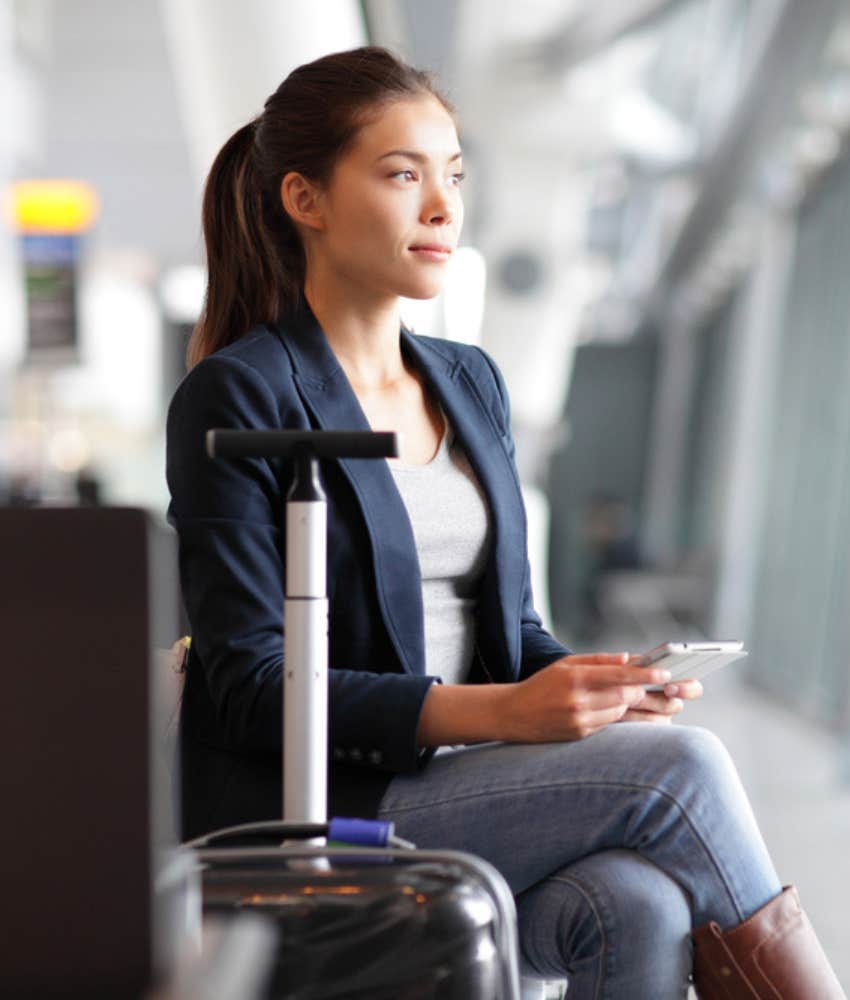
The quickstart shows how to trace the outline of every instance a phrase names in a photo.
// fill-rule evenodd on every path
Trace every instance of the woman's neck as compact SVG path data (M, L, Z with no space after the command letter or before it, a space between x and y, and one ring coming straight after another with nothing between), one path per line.
M390 387L404 377L406 371L401 353L399 303L398 297L376 301L361 294L353 295L336 289L320 288L308 280L305 284L305 298L323 330L330 346L355 390L374 391Z

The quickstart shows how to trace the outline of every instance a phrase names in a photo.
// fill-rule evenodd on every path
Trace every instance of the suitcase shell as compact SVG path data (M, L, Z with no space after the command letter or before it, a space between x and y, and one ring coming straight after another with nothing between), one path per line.
M388 848L282 846L201 849L197 854L202 865L204 914L253 911L273 920L278 934L277 956L267 996L295 1000L398 1000L512 1000L518 993L514 899L502 877L486 862L461 852L403 850Z

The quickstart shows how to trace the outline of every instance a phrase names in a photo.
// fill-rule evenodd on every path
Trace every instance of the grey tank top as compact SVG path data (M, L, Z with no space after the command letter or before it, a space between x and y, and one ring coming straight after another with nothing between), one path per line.
M484 493L444 414L445 430L438 451L431 461L423 465L404 465L394 461L388 463L409 515L416 544L422 580L426 667L427 674L441 677L445 683L462 683L469 675L475 644L477 596L490 545L490 517Z

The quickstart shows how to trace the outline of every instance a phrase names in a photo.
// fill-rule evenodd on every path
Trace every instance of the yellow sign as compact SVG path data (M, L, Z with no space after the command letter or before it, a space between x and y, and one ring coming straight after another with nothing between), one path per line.
M89 229L99 214L100 204L97 194L91 186L82 181L68 180L33 179L15 182L11 188L11 213L13 223L19 232L26 234L60 233L65 234L79 233Z

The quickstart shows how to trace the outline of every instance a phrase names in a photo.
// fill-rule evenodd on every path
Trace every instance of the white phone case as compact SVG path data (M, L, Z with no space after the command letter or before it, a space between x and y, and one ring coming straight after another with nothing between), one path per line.
M715 642L681 643L667 643L655 648L642 656L643 665L663 667L671 672L670 683L680 680L693 679L700 680L714 671L748 655L743 649L743 641L717 641ZM648 691L662 691L665 685L646 685Z

